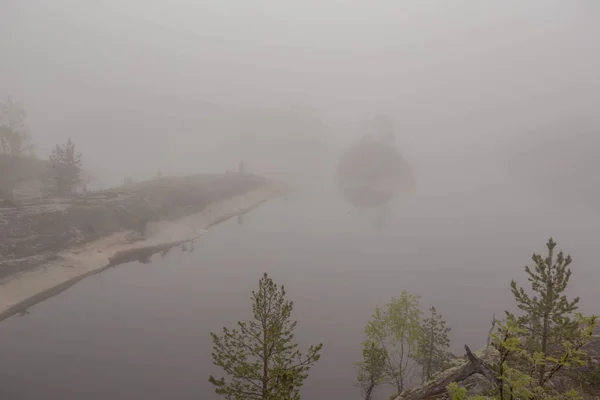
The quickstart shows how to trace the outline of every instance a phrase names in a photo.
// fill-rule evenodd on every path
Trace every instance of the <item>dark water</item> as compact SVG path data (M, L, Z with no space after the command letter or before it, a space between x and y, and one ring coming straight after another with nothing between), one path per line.
M599 272L596 254L600 218L586 211L551 207L536 200L478 194L477 201L465 195L455 199L424 193L397 202L382 227L374 228L373 215L355 212L334 194L295 194L289 198L270 201L244 217L242 226L234 219L219 225L197 241L193 252L174 249L164 258L156 254L150 264L129 263L89 278L61 294L31 308L26 315L13 317L0 324L0 399L217 399L206 379L212 371L210 333L251 315L249 297L264 270L287 288L289 298L295 301L295 318L299 321L297 336L302 345L324 342L324 356L313 370L302 395L306 399L360 399L354 386L354 362L359 361L363 327L377 304L382 304L405 289L422 296L423 308L434 304L452 327L453 350L459 351L464 344L480 348L485 342L491 318L512 305L509 287L510 278L523 278L522 270L533 251L543 251L545 241L551 234L574 258L573 291L582 297L584 312L600 311ZM387 398L388 391L382 390L379 398Z

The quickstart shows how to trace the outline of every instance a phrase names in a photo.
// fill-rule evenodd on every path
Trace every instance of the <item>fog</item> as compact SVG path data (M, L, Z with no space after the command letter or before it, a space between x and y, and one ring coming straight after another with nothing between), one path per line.
M397 207L397 218L415 219L406 223L422 236L401 232L416 254L427 253L444 234L452 237L455 254L469 247L468 240L484 240L478 231L464 228L464 239L459 239L449 221L437 226L432 220L467 215L476 226L484 213L491 233L482 248L490 250L493 233L506 238L522 230L529 240L519 250L519 269L530 254L533 234L539 235L539 246L550 235L567 235L586 254L593 253L578 222L597 216L600 199L600 24L600 3L596 0L452 0L102 0L0 0L0 98L10 96L27 110L29 127L39 157L46 158L54 146L71 137L83 155L83 167L98 178L90 188L105 188L121 184L126 176L138 181L152 178L160 170L164 176L235 170L243 160L247 171L293 184L299 194L318 202L320 193L336 190L335 176L340 155L361 138L366 121L381 113L392 117L396 127L396 144L414 172L415 187ZM357 211L339 199L328 203L290 228L302 242L302 234L336 237L339 249L347 230L359 229L352 223L321 215L351 214ZM534 212L539 223L559 209L578 218L567 225L508 226L520 218ZM397 231L385 231L363 249L394 249ZM307 253L317 247L329 258L336 244L306 239ZM355 251L373 233L371 227L360 227L369 233L353 236ZM478 261L494 257L494 251L480 252ZM415 222L418 217L431 222L426 226ZM346 255L349 268L356 259ZM514 210L510 220L501 219Z
M85 155L85 164L109 185L121 182L124 173L140 180L153 176L160 167L165 175L227 169L242 158L259 173L277 174L298 140L315 141L314 151L326 152L332 160L356 135L355 124L378 113L388 113L397 123L402 151L424 175L421 184L434 180L459 188L506 178L505 173L515 149L534 149L545 136L567 137L579 130L595 132L599 125L596 110L600 94L599 28L593 23L600 11L595 1L452 1L293 1L121 1L83 2L74 0L42 1L4 0L0 12L0 94L14 96L29 112L29 124L41 156L70 135ZM266 126L265 120L296 105L311 110L311 117L324 126L318 131ZM242 136L264 150L259 141L279 140L267 155L259 150L239 149ZM243 115L256 120L249 124Z

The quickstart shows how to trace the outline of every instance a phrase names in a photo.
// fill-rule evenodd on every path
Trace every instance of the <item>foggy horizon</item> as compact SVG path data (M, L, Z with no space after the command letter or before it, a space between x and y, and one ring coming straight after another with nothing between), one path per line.
M353 140L345 127L382 113L390 115L398 124L399 144L415 163L433 166L432 161L443 159L439 146L458 154L466 143L474 143L491 157L505 158L516 143L538 140L533 135L566 135L570 132L543 133L543 129L573 117L595 129L600 125L594 111L600 95L598 27L592 25L599 8L591 1L564 2L548 1L478 3L473 1L373 2L368 4L355 0L280 3L266 0L244 5L236 1L162 2L109 1L90 4L69 0L52 2L11 0L2 5L0 95L10 95L28 111L31 132L42 156L70 136L76 141L91 168L114 184L120 180L115 173L128 168L137 180L155 174L149 169L126 164L128 155L119 147L111 149L115 171L105 171L102 153L109 150L101 139L122 141L125 148L142 136L151 140L143 145L149 157L157 157L165 173L183 174L223 168L216 159L195 163L189 146L196 146L203 158L221 144L223 132L212 133L210 127L192 128L201 116L246 109L259 114L296 104L314 109L329 128L337 152ZM162 135L177 139L178 144L165 145ZM162 132L172 123L174 132Z
M184 250L112 268L53 298L0 325L8 362L0 368L9 383L0 389L20 400L57 392L64 400L120 398L217 398L207 381L211 368L209 331L248 315L248 298L262 272L273 272L297 302L301 343L323 341L326 353L302 393L309 398L359 399L353 362L360 361L364 327L374 309L405 289L423 296L423 305L436 305L451 327L452 351L484 343L492 316L512 307L509 279L523 278L523 267L551 236L576 260L574 288L589 313L600 301L596 255L600 197L600 1L594 0L411 0L103 0L1 0L0 5L0 104L10 97L27 112L26 124L39 159L47 160L53 149L71 139L82 156L82 170L96 178L82 191L93 198L96 190L118 187L124 191L141 181L157 182L156 177L197 176L181 186L165 187L156 198L144 192L150 209L184 217L199 207L236 196L236 217L214 227L206 221L196 251ZM124 217L103 203L69 214L69 204L51 198L60 217L40 225L42 233L16 229L23 208L0 208L0 234L14 235L23 253L45 247L34 240L80 240L124 231L125 221L145 227L149 220L132 205ZM259 182L289 183L291 194L260 204L242 204L243 193ZM109 253L99 248L92 258L97 261ZM18 250L5 244L19 265ZM383 388L374 400L388 399ZM203 204L186 204L190 197Z

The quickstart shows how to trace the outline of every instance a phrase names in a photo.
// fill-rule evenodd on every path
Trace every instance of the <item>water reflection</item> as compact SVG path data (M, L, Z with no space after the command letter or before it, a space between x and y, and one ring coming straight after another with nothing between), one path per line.
M148 264L152 262L152 257L156 254L160 254L162 258L167 257L173 248L178 247L183 252L193 252L195 249L196 239L189 240L165 244L134 250L128 251L115 255L110 261L109 268L131 262L136 261L142 264ZM236 218L239 226L243 225L244 221L244 213L239 213ZM227 218L223 217L223 221L230 218Z
M24 316L30 314L30 311L27 309L23 309L25 310L21 310L18 315L20 316Z
M386 227L389 223L392 217L392 210L390 204L385 204L376 210L375 214L372 220L372 227L376 230L380 230Z
M115 267L127 263L136 261L142 264L150 264L152 261L152 257L156 254L160 254L162 258L167 257L173 248L178 248L183 252L193 252L195 248L196 239L189 241L178 242L138 249L118 254L111 259L110 262L109 267Z
M141 264L149 264L151 261L152 255L147 253L143 254L141 254L138 260Z
M547 232L558 232L578 266L573 287L589 307L584 313L598 312L591 308L600 301L594 236L600 223L598 216L566 214L564 210L535 208L526 214L511 214L499 219L496 211L483 216L433 218L429 214L433 206L447 207L447 199L422 197L402 204L342 211L343 203L331 190L314 202L313 194L290 196L288 204L275 200L255 209L242 230L234 218L212 228L197 241L159 250L148 266L135 262L86 279L68 290L29 309L32 313L0 323L0 340L3 344L0 399L32 399L59 398L63 400L197 399L220 400L206 378L215 371L212 364L210 333L249 318L248 299L262 273L267 271L289 290L289 298L295 302L294 316L299 322L297 336L300 345L323 341L325 352L303 389L302 398L359 400L353 363L361 359L360 344L364 339L364 328L377 304L382 304L405 289L423 297L423 307L437 306L452 328L453 351L461 352L464 344L483 348L488 335L490 317L514 305L509 285L511 278L524 279L522 266ZM355 220L359 217L385 232L377 234ZM385 400L390 393L384 389L376 400Z
M172 248L168 248L160 252L161 257L164 259L170 252Z
M185 243L181 244L180 249L183 252L194 252L194 251L196 248L195 243L196 245L196 240L192 240L192 241Z

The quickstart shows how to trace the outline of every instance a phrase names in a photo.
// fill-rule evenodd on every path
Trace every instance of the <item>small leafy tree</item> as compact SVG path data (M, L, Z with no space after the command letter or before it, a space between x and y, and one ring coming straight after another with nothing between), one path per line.
M520 399L530 399L535 395L531 388L534 383L533 377L529 374L521 372L521 369L516 368L525 356L520 337L527 332L523 329L519 328L514 319L509 318L507 322L497 321L498 329L492 336L492 346L499 352L499 362L489 365L496 375L495 397L501 400L517 398Z
M448 335L451 329L447 327L442 315L438 314L434 306L429 309L430 315L424 319L421 325L417 352L415 360L422 369L421 374L422 382L428 381L437 373L443 370L449 361L451 356L449 350L450 342Z
M81 159L81 153L76 152L74 142L69 138L65 144L56 146L50 157L51 167L52 169L51 174L55 181L55 190L57 194L63 195L67 195L71 194L72 189L82 181L80 177L82 164Z
M363 348L362 352L363 356L363 361L358 363L357 386L360 388L365 400L371 400L374 392L377 386L384 382L386 374L386 353L384 349L379 346L379 344L370 340L363 342Z
M293 333L297 322L290 319L294 303L285 299L285 290L283 286L278 287L266 273L260 279L258 291L252 291L252 301L253 319L248 322L238 322L237 329L224 328L221 336L211 332L213 347L213 363L222 369L229 376L218 379L211 375L208 380L216 387L215 391L229 400L298 400L300 389L308 375L308 371L320 358L321 345L310 346L305 356L298 350L298 346L294 341Z
M0 154L8 154L17 156L34 154L34 147L31 141L31 137L28 130L26 122L27 114L23 108L10 97L7 97L5 101L0 102Z
M453 382L448 385L447 389L450 400L489 400L489 398L484 396L468 396L466 388L460 386L455 382Z
M414 362L413 361L420 337L420 321L421 313L419 305L419 296L413 295L404 290L399 298L393 298L387 305L385 311L377 307L371 321L366 325L365 332L370 340L378 344L384 350L386 358L386 369L385 380L396 387L397 392L401 393L414 374Z

